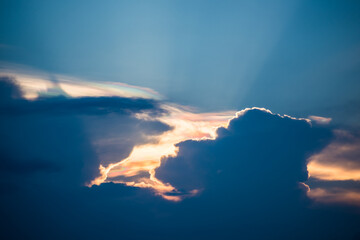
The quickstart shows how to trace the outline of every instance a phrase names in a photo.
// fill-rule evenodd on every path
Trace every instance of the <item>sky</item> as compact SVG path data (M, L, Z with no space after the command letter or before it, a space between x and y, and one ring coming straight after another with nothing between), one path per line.
M0 238L5 239L97 239L101 238L132 239L360 239L360 72L360 4L356 1L312 1L308 0L240 1L197 0L193 1L129 1L89 1L0 0Z

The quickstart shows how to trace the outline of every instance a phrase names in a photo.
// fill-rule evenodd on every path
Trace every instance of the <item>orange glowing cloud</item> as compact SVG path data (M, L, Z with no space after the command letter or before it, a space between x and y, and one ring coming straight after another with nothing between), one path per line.
M162 107L167 110L169 114L155 119L165 123L173 127L173 130L166 132L158 137L157 143L135 146L129 157L115 164L111 165L104 170L104 175L94 180L91 184L98 184L108 181L122 183L131 186L152 188L158 194L169 200L179 201L185 196L170 196L165 193L177 191L171 185L163 183L155 178L155 169L160 166L160 161L163 156L175 155L177 151L175 144L182 141L190 139L215 139L217 128L227 126L228 122L234 115L234 111L214 113L197 113L191 112L189 108L182 107L177 105L163 104ZM134 177L131 181L127 182L124 180L120 181L112 179L120 176L127 177ZM150 178L141 177L140 173L145 171L150 173ZM150 119L151 117L140 113L137 118ZM194 196L197 192L196 190L189 194ZM102 165L99 169L105 169ZM135 177L140 174L138 178ZM185 197L190 195L188 194Z
M360 192L357 192L353 190L349 190L340 188L332 188L328 189L322 188L315 188L310 190L307 195L311 198L317 202L324 203L332 204L341 203L345 203L351 205L360 206Z
M315 160L315 161L310 162L308 165L308 169L310 173L310 176L319 179L329 181L338 181L351 180L360 181L360 168L356 168L352 169L348 168L345 167L340 164L336 165L332 165L324 163L320 163ZM316 158L311 158L314 159Z
M308 118L313 121L317 123L318 124L328 124L330 123L332 119L331 118L327 118L318 116L309 116Z
M360 181L360 164L359 160L360 154L360 139L346 131L340 130L335 130L335 140L331 143L319 153L314 155L309 158L309 162L307 166L310 174L310 177L328 183L339 181ZM313 188L308 192L308 196L317 202L326 203L342 203L360 206L360 193L355 189L347 189L339 187L326 187L326 183L322 188Z
M332 181L341 180L360 180L360 164L359 160L360 154L360 140L356 137L345 131L340 130L336 130L335 133L336 139L331 143L324 149L319 153L314 155L309 158L308 168L311 177L316 178L322 180Z

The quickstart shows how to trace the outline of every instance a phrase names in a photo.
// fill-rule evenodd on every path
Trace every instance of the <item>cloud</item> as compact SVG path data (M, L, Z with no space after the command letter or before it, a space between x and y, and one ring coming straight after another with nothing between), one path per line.
M218 186L230 186L231 191L241 191L241 189L254 188L267 186L272 188L288 190L296 188L297 183L307 180L306 158L312 153L324 147L331 137L330 131L324 128L312 127L308 121L294 119L273 114L267 110L259 109L249 109L242 112L235 118L231 120L227 128L218 128L216 140L192 141L193 140L178 143L179 151L176 157L163 158L161 166L156 171L156 175L160 180L171 183L176 187L187 191L195 189L203 189L207 191ZM248 184L237 186L238 182L245 182Z
M332 119L331 118L327 118L319 116L309 116L309 120L310 119L318 124L328 124L330 123Z
M48 114L93 114L97 115L101 114L118 113L130 114L148 111L153 115L164 113L164 110L156 107L157 103L152 100L138 99L115 97L90 97L76 98L54 97L52 98L39 98L34 101L30 101L23 99L18 101L14 101L7 105L0 108L0 114L4 115L29 114L39 114L43 113Z
M73 96L61 83L66 82L75 85L74 81L56 77L49 82L43 75L40 79L29 75L24 76L16 74L17 79L10 80L19 84L24 92L20 92L17 100L11 98L11 102L0 106L0 113L9 117L14 116L37 115L52 116L56 119L61 116L72 116L79 120L84 133L89 140L89 144L98 159L100 166L96 171L96 175L101 174L88 185L104 183L106 181L118 181L113 178L114 174L127 176L129 172L134 175L133 179L138 181L130 182L140 186L145 186L153 188L161 193L170 187L163 185L153 177L153 169L158 166L161 156L175 153L176 149L173 144L186 139L203 138L214 138L216 127L225 125L234 112L210 113L195 113L187 108L173 104L163 102L153 99L110 97L116 89L108 88L114 84L108 83L99 87L103 90L91 97L85 97ZM127 88L128 94L136 96L136 93L153 92L147 89L121 84L123 90ZM94 93L85 87L93 84L88 82L82 82L81 91L90 94ZM141 177L144 171L151 172L151 177L146 179ZM118 167L128 169L128 171L117 171L112 169ZM29 94L38 98L23 99L21 95L28 98ZM140 162L142 167L136 168L133 163ZM87 172L92 172L92 166ZM111 177L106 177L110 172Z
M64 75L53 74L49 75L48 73L30 68L26 66L2 63L0 67L0 77L11 77L23 92L23 96L27 99L35 99L41 96L67 95L73 98L86 97L112 97L135 98L154 99L158 100L162 99L162 95L151 89L118 82L112 82L102 81L98 82L94 81L86 81L80 78L76 78Z
M320 151L331 141L333 136L331 129L318 125L313 125L307 120L278 115L264 109L253 108L242 111L230 121L228 127L218 128L216 139L198 140L188 140L178 144L179 149L176 156L163 158L161 165L156 171L156 177L185 193L198 190L196 197L185 199L176 214L180 220L176 223L187 229L196 228L193 238L200 237L214 239L221 237L230 238L261 239L320 239L338 236L344 239L351 239L358 230L354 227L359 221L355 220L357 215L354 211L350 213L341 211L335 207L318 209L314 208L313 202L306 196L309 189L303 182L308 179L307 160L309 156Z
M146 101L137 99L111 98L105 101L101 98L81 98L76 101L71 98L42 98L31 100L22 99L20 90L8 79L3 79L0 84L3 101L0 122L0 172L1 210L0 239L88 239L111 238L134 239L237 239L328 239L332 237L346 239L357 236L359 221L357 213L351 208L349 212L339 208L312 209L311 200L307 198L305 185L298 183L307 180L306 160L310 154L317 153L332 139L332 133L329 128L310 124L308 120L276 115L265 109L248 109L241 112L227 124L228 115L194 114L167 106L165 113L155 100ZM148 156L151 167L157 164L154 158L169 150L167 144L185 137L193 140L182 141L177 146L177 155L165 157L155 175L167 184L158 183L145 170L150 165L142 161ZM99 175L99 165L106 166L123 161L131 156L140 161L128 161L115 167L109 176L115 182L123 182L127 184L104 183L98 186L84 187L84 183ZM164 197L169 200L184 199L177 202L166 200L156 195L150 187L163 191ZM214 125L223 125L215 133Z
M20 174L41 173L47 174L48 182L79 185L89 182L100 174L99 169L100 164L105 166L111 163L120 161L129 155L134 146L154 141L156 136L171 129L168 125L155 120L149 121L136 118L135 114L140 113L152 116L162 115L166 112L161 109L156 101L148 99L113 97L90 97L82 98L54 97L42 97L32 100L22 99L22 92L14 83L14 79L7 77L1 77L0 82L1 101L0 106L0 143L2 180L0 184L27 184ZM105 154L117 155L117 158L109 158Z
M337 205L340 206L345 206L347 205L360 207L360 181L352 180L324 180L313 178L309 178L311 179L307 182L311 188L311 191L308 192L308 196L317 203L318 207L325 204L329 204L331 206Z
M133 181L128 181L128 184L144 187L149 187L154 189L156 193L161 195L168 200L170 195L165 195L166 190L172 194L176 191L172 186L161 183L154 175L154 169L158 167L162 156L167 156L176 154L177 148L174 144L189 139L211 139L215 137L217 127L228 125L228 119L234 116L234 111L207 113L196 113L193 109L165 102L162 102L161 107L166 110L167 114L153 118L149 118L149 115L137 114L137 117L141 119L147 119L147 124L153 124L155 119L172 127L171 131L164 132L156 138L156 141L139 146L134 147L130 155L125 159L102 170L103 174L101 178L95 180L93 183L97 184L110 181L120 183L125 183L121 179L128 179L131 174ZM144 171L150 173L150 178L143 178ZM172 200L181 200L180 196L173 197ZM115 156L110 156L111 159L118 158ZM114 144L113 148L117 148Z
M326 180L360 180L360 173L359 175L360 167L360 135L355 132L351 132L344 130L338 130L340 129L334 131L335 135L335 139L325 148L319 153L313 156L309 159L310 163L309 167L313 168L313 177L316 178Z
M360 205L360 136L358 132L345 130L336 129L334 132L335 137L331 143L320 152L311 156L309 159L308 167L311 172L311 177L309 184L313 189L309 194L309 196L317 202L328 203Z

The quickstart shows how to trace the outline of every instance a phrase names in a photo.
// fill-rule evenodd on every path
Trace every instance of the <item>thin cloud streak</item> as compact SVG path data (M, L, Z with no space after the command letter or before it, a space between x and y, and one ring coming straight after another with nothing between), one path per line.
M24 97L27 99L35 99L40 96L45 95L63 95L65 94L73 98L84 97L116 96L122 97L133 98L133 97L159 100L163 98L159 93L151 89L117 82L108 82L86 81L82 79L63 75L53 74L50 75L42 72L39 73L34 71L24 72L14 69L0 69L0 77L13 77L24 93Z
M353 190L351 190L340 188L315 188L310 190L307 195L312 199L319 203L326 204L344 204L352 205L360 207L360 192L357 192Z

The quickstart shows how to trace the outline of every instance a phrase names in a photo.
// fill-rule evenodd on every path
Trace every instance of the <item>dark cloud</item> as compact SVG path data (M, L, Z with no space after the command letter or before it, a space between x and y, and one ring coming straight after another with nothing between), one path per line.
M12 105L4 109L0 109L2 114L36 114L40 113L49 114L97 114L95 115L113 113L131 113L142 112L148 110L153 114L163 113L165 111L156 108L156 104L152 100L124 98L118 97L90 97L76 98L56 97L51 98L40 98L35 101L26 101L16 102Z
M32 101L21 99L14 100L13 96L19 96L19 90L12 85L9 78L2 78L0 81L2 82L1 91L8 91L1 98L3 104L0 105L0 114L5 115L45 114L56 114L60 115L71 114L84 115L82 114L93 115L99 115L112 113L127 114L146 112L154 116L164 114L165 110L161 109L158 105L156 101L147 99L135 98L109 97L94 97L68 98L63 96L53 97L42 97Z
M306 160L309 155L327 144L331 137L331 132L324 128L313 127L304 120L296 120L271 114L263 110L253 109L245 112L240 116L231 121L228 128L219 128L217 132L218 136L216 140L196 141L189 140L178 144L179 152L177 156L163 159L161 167L157 171L156 176L165 181L173 184L181 189L206 189L216 187L211 183L222 182L217 185L235 185L230 189L238 191L252 186L251 184L237 185L238 182L244 182L262 185L274 188L294 188L297 183L305 181L307 177Z
M8 105L12 103L14 99L20 99L21 97L21 92L19 88L14 84L13 83L13 79L9 77L1 77L0 80L0 106L3 107Z
M2 184L13 183L24 184L18 174L47 172L47 182L56 181L71 185L81 185L91 180L99 174L99 165L120 161L129 154L134 146L152 141L155 136L171 128L165 124L155 121L147 121L135 118L133 114L146 112L151 115L156 115L165 113L154 100L122 98L115 97L81 98L52 97L29 100L21 98L21 92L11 78L3 77L0 81L1 102L0 107L0 141ZM110 160L103 152L111 156Z
M2 105L25 110L3 111L0 120L0 150L1 156L0 197L0 239L7 239L152 239L343 239L357 238L359 221L357 213L335 208L311 209L311 202L305 195L305 188L297 183L307 179L306 158L326 145L332 136L330 130L322 127L312 127L306 121L280 117L260 110L251 110L232 120L228 128L220 128L216 140L186 141L179 144L178 156L164 159L156 174L159 178L179 188L183 192L171 194L187 194L194 189L199 189L201 193L177 203L164 200L149 189L142 189L111 183L86 188L82 184L98 174L97 169L100 163L106 164L126 157L135 145L157 140L156 136L170 128L159 122L136 119L126 110L112 112L107 109L124 108L112 105L108 108L94 104L94 109L86 102L84 109L76 104L65 103L63 98L60 105L50 103L60 101L52 98L45 104L36 105L37 100L31 102L21 99L19 90L7 82L2 89L0 80L0 93L5 88L7 103ZM132 113L143 110L142 105L130 108ZM45 110L59 105L59 111L53 109ZM159 114L157 108L154 104L154 113ZM27 110L30 105L34 112Z
M105 117L101 115L87 115L82 117L84 126L89 137L92 141L94 149L100 158L102 165L106 166L111 163L119 162L120 160L124 159L131 153L133 146L138 145L155 142L157 141L157 137L164 132L171 130L171 127L159 121L153 120L148 121L134 118L132 114L120 114L110 114Z
M156 170L156 175L160 180L170 183L182 191L187 192L194 189L200 190L200 194L194 198L184 200L184 206L181 211L191 211L191 218L186 220L199 227L197 233L212 239L223 237L228 238L263 239L292 239L351 238L356 231L353 226L344 224L336 220L340 215L346 223L354 223L355 216L340 213L333 209L321 211L311 208L312 202L306 195L307 187L299 182L307 181L308 175L306 166L308 156L319 151L331 141L332 137L331 130L320 126L313 126L304 120L297 120L287 117L283 117L258 109L253 109L244 112L238 117L231 121L228 128L218 128L218 136L215 140L187 141L178 144L179 151L176 157L170 157L162 159L162 165ZM331 231L325 226L332 226ZM201 224L195 223L201 220Z

